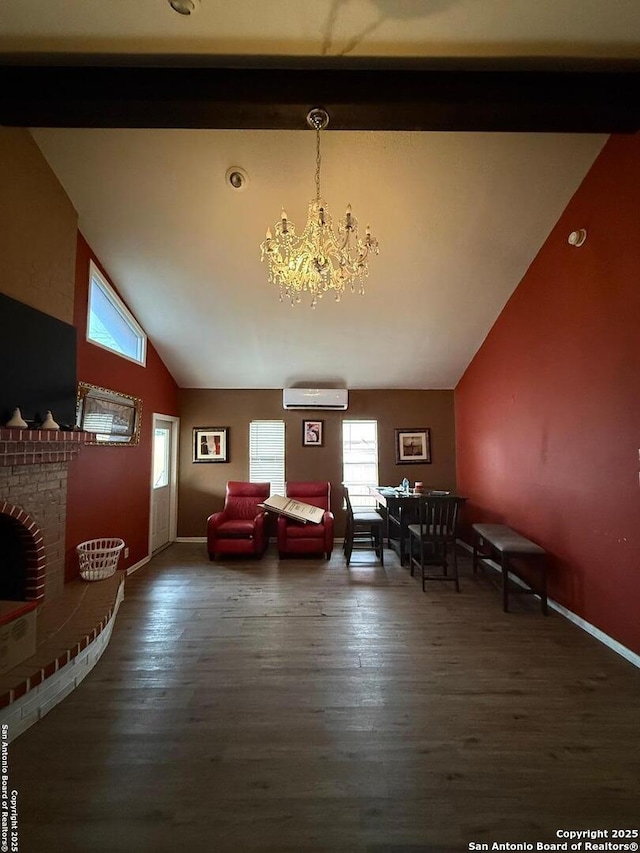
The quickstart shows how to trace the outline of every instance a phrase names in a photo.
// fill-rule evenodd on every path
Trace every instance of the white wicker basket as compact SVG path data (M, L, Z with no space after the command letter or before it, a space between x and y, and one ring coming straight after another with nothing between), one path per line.
M120 555L125 545L124 540L117 538L101 538L80 543L76 548L78 554L80 567L80 574L83 579L89 581L105 579L111 576L115 573Z

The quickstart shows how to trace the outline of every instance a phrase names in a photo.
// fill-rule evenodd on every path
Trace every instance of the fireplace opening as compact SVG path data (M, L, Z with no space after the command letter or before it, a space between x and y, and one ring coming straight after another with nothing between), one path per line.
M28 566L27 547L23 527L18 521L2 513L0 517L0 600L11 601L26 601L27 564Z

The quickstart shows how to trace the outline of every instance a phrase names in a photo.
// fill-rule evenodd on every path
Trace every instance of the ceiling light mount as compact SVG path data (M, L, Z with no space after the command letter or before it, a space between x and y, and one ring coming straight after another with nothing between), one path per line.
M309 127L317 131L326 129L329 123L329 116L325 109L319 108L315 108L307 114L307 123Z
M268 262L269 271L268 280L279 287L281 301L287 298L293 305L301 301L304 292L311 296L311 307L315 308L318 300L329 290L334 291L336 302L340 300L348 284L352 293L358 284L358 293L364 294L364 282L368 274L369 255L379 253L378 241L372 236L368 225L363 240L358 235L358 222L348 205L335 234L327 203L322 199L320 181L321 165L320 132L328 126L329 115L323 108L314 108L307 114L307 125L316 132L316 170L315 174L316 196L309 204L307 222L301 236L296 235L295 225L288 218L284 210L274 228L274 235L268 227L265 239L261 245L261 259Z

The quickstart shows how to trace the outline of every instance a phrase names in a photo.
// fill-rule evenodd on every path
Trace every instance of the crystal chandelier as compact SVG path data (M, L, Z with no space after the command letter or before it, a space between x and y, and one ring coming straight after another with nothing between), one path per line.
M327 291L334 291L336 301L340 301L347 285L354 292L364 293L364 281L368 274L369 253L378 254L378 242L371 234L367 225L364 240L358 237L358 223L348 204L344 218L338 223L338 234L334 232L330 213L321 196L320 179L321 160L320 143L320 131L327 127L330 118L324 109L313 109L307 116L307 124L316 131L316 170L315 175L316 197L309 204L307 223L302 234L298 237L294 226L283 209L280 221L274 226L275 236L267 229L266 238L261 245L261 260L268 260L269 270L268 280L279 286L281 302L287 297L293 305L300 302L304 292L310 295L312 309Z

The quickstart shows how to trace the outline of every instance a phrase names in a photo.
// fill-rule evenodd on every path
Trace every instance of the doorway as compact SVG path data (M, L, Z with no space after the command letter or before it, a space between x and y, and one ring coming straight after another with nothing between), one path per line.
M177 529L177 451L179 418L154 413L153 420L152 465L150 527L150 554L155 554L175 540Z

